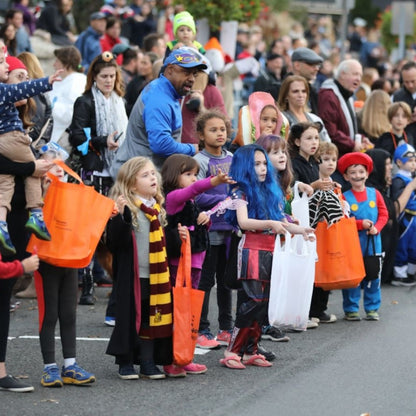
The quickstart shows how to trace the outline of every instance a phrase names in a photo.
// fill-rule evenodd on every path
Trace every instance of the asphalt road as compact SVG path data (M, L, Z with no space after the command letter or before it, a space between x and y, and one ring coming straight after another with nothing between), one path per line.
M16 376L26 376L35 385L35 392L22 394L0 391L0 416L53 415L135 415L147 416L168 415L210 415L342 416L358 416L367 412L372 416L416 416L415 371L416 320L415 316L416 290L383 286L383 300L379 322L347 322L343 320L341 292L335 290L330 297L329 312L336 314L339 319L335 324L322 324L316 329L290 335L291 339L288 343L262 342L265 347L274 351L278 356L272 368L259 368L251 367L241 371L220 367L219 360L224 355L222 350L209 351L205 354L197 354L195 361L209 366L205 375L195 375L180 379L123 381L117 377L117 368L112 357L104 355L111 328L104 326L103 321L108 288L97 288L97 305L78 307L77 362L97 376L97 382L88 387L65 386L60 389L47 389L40 385L42 363L37 332L37 310L35 301L23 300L20 309L12 315L7 362L9 372ZM211 321L215 330L215 306L212 302ZM57 340L57 361L62 364L61 352Z

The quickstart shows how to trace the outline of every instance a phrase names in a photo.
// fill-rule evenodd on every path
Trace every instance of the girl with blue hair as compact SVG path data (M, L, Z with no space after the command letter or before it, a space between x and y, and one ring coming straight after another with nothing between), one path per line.
M230 343L219 363L231 369L244 369L246 365L268 367L273 366L264 356L258 353L258 345L261 335L261 326L266 316L270 285L272 258L276 234L284 234L288 231L293 234L302 234L306 240L313 229L286 222L283 211L284 203L283 193L276 181L276 175L265 150L256 144L241 147L234 154L229 173L237 183L231 193L233 197L245 200L248 204L239 204L236 211L228 211L226 217L234 225L240 228L244 232L239 245L238 268L238 277L241 281L244 299L239 305Z

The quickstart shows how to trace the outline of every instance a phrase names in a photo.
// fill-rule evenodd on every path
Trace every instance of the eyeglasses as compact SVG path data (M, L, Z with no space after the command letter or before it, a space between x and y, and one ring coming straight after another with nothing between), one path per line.
M185 76L189 76L193 75L195 77L201 72L200 70L193 68L185 68L181 67L178 65L172 65L176 68L181 72L185 74L187 75Z

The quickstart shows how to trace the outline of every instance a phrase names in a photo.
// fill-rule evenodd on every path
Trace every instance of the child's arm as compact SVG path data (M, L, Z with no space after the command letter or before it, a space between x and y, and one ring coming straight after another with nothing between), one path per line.
M265 230L272 230L278 234L284 234L286 231L287 224L280 221L268 220L261 220L249 218L248 216L247 205L242 205L237 208L236 215L237 213L237 219L239 226L242 230L256 230L260 231Z
M412 194L416 189L416 178L415 178L410 182L408 183L400 194L395 200L397 202L396 207L396 214L399 215L404 209L409 201L410 198Z
M198 195L220 184L225 183L235 183L228 175L219 171L218 175L200 180L197 181L190 186L183 188L177 189L167 194L166 199L166 210L169 215L172 215L180 211L184 208L186 202L194 198Z
M373 226L373 227L369 229L369 234L375 235L381 232L381 231L386 224L389 218L389 216L388 211L383 198L381 194L377 189L376 192L376 203L378 211L378 217L376 222Z
M21 261L17 260L10 262L5 262L1 261L1 255L0 258L0 279L6 279L11 278L18 277L22 275L26 272L26 273L30 273L38 269L39 265L39 259L37 255L33 255Z

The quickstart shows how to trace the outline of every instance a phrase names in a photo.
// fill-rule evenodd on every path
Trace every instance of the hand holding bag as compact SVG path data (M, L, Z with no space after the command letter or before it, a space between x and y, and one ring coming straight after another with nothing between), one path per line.
M382 255L376 255L374 238L374 235L367 235L367 241L366 248L364 256L365 278L365 280L374 280L378 278L380 274L380 272L382 265ZM369 245L371 241L372 247L372 251L373 255L369 255Z
M298 182L296 182L294 188L294 198L291 204L293 216L298 220L300 225L304 227L309 227L310 223L309 214L309 201L307 196L305 192L303 194L300 198L298 187Z
M273 258L270 291L268 315L270 324L274 326L297 330L306 330L308 321L310 304L312 295L315 270L315 251L314 242L305 241L301 235L295 235L292 239L290 234L287 231L285 239L285 247L282 249L279 235L277 236L275 246Z
M344 217L338 222L330 226L325 222L319 222L315 231L318 260L316 263L315 274L315 286L320 287L325 290L342 289L357 287L365 276L365 272L362 253L355 218L348 218Z
M190 236L188 230L186 240L182 240L181 251L181 255L178 267L175 287L173 287L173 363L179 366L184 366L192 362L198 334L201 313L205 292L197 289L193 289L191 285L191 257Z
M43 215L45 223L51 235L51 241L41 240L32 235L26 250L31 253L37 252L40 259L55 266L75 268L82 268L87 266L91 261L100 238L114 208L114 201L96 192L93 187L84 185L80 177L61 160L53 161L70 175L79 180L80 184L60 182L53 174L49 176L52 180L44 201Z

